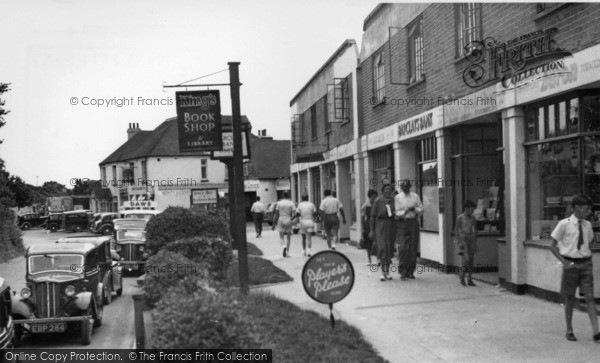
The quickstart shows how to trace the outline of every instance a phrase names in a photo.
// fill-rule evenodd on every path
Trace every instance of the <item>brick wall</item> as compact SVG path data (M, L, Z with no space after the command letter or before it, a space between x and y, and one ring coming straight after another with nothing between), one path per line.
M361 136L421 113L438 106L438 97L455 99L477 91L465 85L462 76L463 70L469 65L469 61L456 59L454 4L435 3L426 8L422 14L423 20L425 81L411 86L393 84L407 82L407 60L406 29L400 29L376 52L360 64L361 69L362 93L360 99L363 116L363 123L359 128ZM569 3L544 16L539 17L535 3L484 3L481 10L483 38L492 37L501 43L536 30L557 27L558 31L555 36L556 45L573 53L600 43L600 3ZM373 59L381 50L385 67L386 84L385 91L388 101L396 105L371 105L371 99L374 95L373 88ZM420 101L420 104L405 105L406 100Z

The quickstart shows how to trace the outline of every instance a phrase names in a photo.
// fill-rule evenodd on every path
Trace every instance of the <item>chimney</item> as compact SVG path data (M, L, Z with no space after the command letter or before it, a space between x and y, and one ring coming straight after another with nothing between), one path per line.
M267 130L265 129L260 130L259 128L258 133L258 137L262 139L265 139L272 140L272 137L268 136L267 135Z
M140 131L141 131L139 127L139 123L129 123L129 127L127 130L128 141L130 139L134 136Z

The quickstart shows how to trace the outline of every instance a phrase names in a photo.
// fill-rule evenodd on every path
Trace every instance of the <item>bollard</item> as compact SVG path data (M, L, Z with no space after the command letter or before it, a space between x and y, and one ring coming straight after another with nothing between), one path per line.
M135 325L136 345L136 349L145 349L145 330L143 312L145 304L143 294L133 294L132 297L134 301L134 313Z

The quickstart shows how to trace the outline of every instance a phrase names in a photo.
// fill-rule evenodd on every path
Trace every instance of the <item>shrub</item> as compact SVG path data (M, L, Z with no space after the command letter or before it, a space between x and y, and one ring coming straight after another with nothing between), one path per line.
M254 331L252 322L245 312L244 301L237 291L227 290L218 293L206 288L203 282L196 279L196 288L181 286L173 286L158 304L156 309L153 313L153 319L155 328L151 341L151 346L163 349L192 349L231 348L246 349L259 347L259 340ZM188 283L193 283L192 279L187 279Z
M176 252L182 255L198 264L206 264L211 278L220 281L224 280L232 260L232 250L230 244L221 238L210 236L199 236L179 240L166 245L163 249L167 251Z
M149 258L146 264L145 269L146 275L144 283L144 295L146 303L150 306L154 306L163 296L170 287L175 286L182 280L184 280L186 276L195 275L201 278L208 277L208 273L206 265L198 264L182 255L175 252L167 251L162 250L157 254Z
M206 235L211 235L220 237L227 241L230 239L229 226L229 216L227 212L222 210L189 209L180 207L169 207L165 211L151 219L146 226L147 245L151 254L157 253L163 247L172 242L185 238Z
M25 249L23 244L21 230L16 226L14 212L2 205L0 205L0 263L23 254Z

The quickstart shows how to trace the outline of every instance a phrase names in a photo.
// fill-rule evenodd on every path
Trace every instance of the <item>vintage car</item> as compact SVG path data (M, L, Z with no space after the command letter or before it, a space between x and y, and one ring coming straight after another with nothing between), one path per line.
M53 212L55 213L51 213L46 217L45 221L44 228L51 231L51 232L55 232L62 228L63 220L63 213L61 212Z
M90 223L89 230L94 233L99 233L105 235L112 235L114 230L113 220L119 218L119 213L98 213L94 215L94 219Z
M83 231L88 228L89 223L90 219L90 215L87 211L83 210L79 210L75 211L68 211L63 213L62 224L62 228L67 231L78 232Z
M112 239L109 237L74 237L60 239L54 244L33 245L26 251L26 287L21 290L20 294L12 296L12 315L15 326L15 342L20 343L23 334L52 333L62 333L79 328L82 344L86 345L91 342L93 328L102 326L103 305L112 299L112 291L115 290L118 296L122 294L123 288L120 267L114 260L118 257L110 250Z
M153 217L161 213L161 211L155 210L132 209L130 210L123 210L119 212L121 220L122 219L143 219L147 222L148 221Z
M42 214L36 213L25 213L27 214L22 214L17 217L17 225L23 230L28 230L31 228L38 227L44 225L46 218L41 215Z
M120 257L120 263L130 271L136 269L142 270L148 256L146 249L146 237L145 228L147 223L146 219L131 218L127 219L116 219L113 221L114 225L114 239L115 243L114 250Z
M3 361L3 355L4 350L13 348L14 338L14 327L11 312L11 298L10 287L6 285L4 279L0 278L0 361Z

